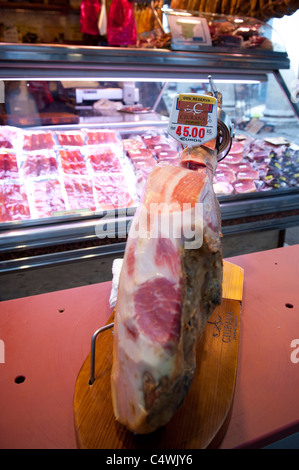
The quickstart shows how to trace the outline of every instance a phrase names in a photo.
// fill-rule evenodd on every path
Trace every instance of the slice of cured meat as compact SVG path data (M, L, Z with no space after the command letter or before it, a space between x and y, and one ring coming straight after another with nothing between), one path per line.
M51 175L58 172L58 168L56 159L54 156L55 154L48 153L50 152L46 150L41 153L28 153L22 165L22 170L24 177L38 177L47 175Z
M1 126L0 129L0 148L11 149L15 148L14 147L14 143L15 145L18 141L19 130L16 128L9 126Z
M258 179L258 175L259 176L257 171L253 169L243 169L237 173L237 178L239 181L244 180L252 179L253 180Z
M102 173L95 175L94 180L93 178L96 197L96 202L102 210L111 210L120 208L129 207L133 205L134 201L129 192L125 178L123 174L111 173Z
M221 171L224 170L232 172L234 172L235 175L236 173L236 168L234 168L238 165L234 165L223 163L222 161L218 163L217 167L217 171Z
M88 177L85 176L69 175L64 177L64 184L68 199L70 209L86 209L95 210L95 202L91 182Z
M23 135L23 150L26 151L32 151L44 149L53 149L55 145L55 143L52 132L51 131L45 132L34 132L26 131Z
M195 171L171 165L155 167L149 175L143 199L136 212L129 234L119 283L118 296L115 313L113 359L111 383L113 406L116 419L134 433L149 433L168 422L182 402L192 381L196 365L195 349L206 323L215 306L221 302L222 286L222 263L220 233L220 216L218 203L213 190L212 163L206 158L207 166L203 164Z
M223 181L219 182L220 181L216 181L213 186L214 188L215 193L218 195L224 195L233 194L234 190L234 189L233 185L227 182Z
M75 131L59 132L57 130L56 135L60 146L83 146L84 144L84 137L83 133L79 131Z
M119 143L120 141L115 131L103 129L104 130L88 130L86 131L87 137L87 144L90 145L110 143Z
M150 159L153 157L153 153L151 149L133 149L128 151L128 155L132 160L145 159Z
M239 181L235 183L234 184L234 188L236 193L239 194L254 192L256 191L256 187L254 182L252 179L248 179L248 180Z
M26 192L24 186L21 184L14 184L9 183L5 184L0 184L0 222L5 222L17 220L30 219L30 212L28 200Z
M103 171L112 172L122 172L122 167L120 162L115 152L104 145L104 148L98 148L94 150L87 151L87 157L89 161L94 172L98 173Z
M179 156L178 152L174 150L163 150L157 152L157 156L158 160L165 160L169 159L170 160L174 159L174 160L178 158Z
M145 145L141 139L135 138L128 138L122 140L123 147L125 151L140 149L144 149L145 147Z
M85 161L83 156L80 150L64 150L60 149L59 152L62 168L64 173L69 174L76 174L87 175L87 170Z
M147 147L151 147L159 144L163 142L163 137L160 135L159 134L155 135L154 134L152 135L143 135L142 138L146 146Z
M235 181L236 179L235 173L232 171L228 169L223 169L219 170L217 169L214 176L214 181L217 182L224 182L231 183Z
M32 195L34 208L36 213L37 217L51 217L53 214L53 212L65 210L66 208L59 181L54 179L55 180L47 180L35 181L32 186L33 186Z
M4 151L0 153L0 180L9 179L15 179L19 177L19 173L18 168L16 156L14 153L9 153Z
M228 168L232 170L236 174L241 171L246 170L251 170L252 168L251 164L247 161L243 161L240 163L234 164L230 164L226 165L227 167ZM217 167L217 169L220 169L220 162Z
M172 165L180 166L181 161L180 158L176 158L178 159L165 159L159 160L158 164L159 166Z
M241 154L243 154L244 149L244 145L240 142L233 141L231 148L229 153L232 155Z
M233 154L229 153L225 158L225 163L230 164L237 164L241 163L243 159L243 155L242 153L238 154L239 153Z

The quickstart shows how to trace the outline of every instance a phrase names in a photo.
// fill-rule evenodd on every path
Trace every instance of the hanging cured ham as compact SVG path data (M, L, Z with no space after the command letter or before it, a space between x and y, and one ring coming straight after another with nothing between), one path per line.
M113 406L116 419L134 433L150 433L168 422L183 401L191 384L196 366L195 351L196 345L213 310L221 302L222 288L222 263L219 206L213 190L213 176L216 164L216 152L196 147L190 150L185 149L181 158L181 166L156 166L149 175L143 198L134 218L129 234L119 283L117 304L115 311L113 364L111 382Z

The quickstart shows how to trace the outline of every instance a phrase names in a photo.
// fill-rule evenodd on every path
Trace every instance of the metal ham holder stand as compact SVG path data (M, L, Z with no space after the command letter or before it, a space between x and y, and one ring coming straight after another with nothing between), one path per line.
M150 434L137 434L130 431L116 419L113 404L113 397L111 391L111 377L113 362L114 335L112 330L115 324L114 309L111 313L106 325L96 330L91 339L91 351L87 356L78 373L73 396L73 406L75 433L78 447L86 449L198 449L218 447L228 427L230 419L236 380L239 345L239 336L243 287L243 268L223 260L222 303L215 308L208 321L202 336L196 345L196 363L201 364L195 370L192 383L181 405L168 423ZM210 76L211 91L209 93L210 99L206 100L207 94L196 97L215 104L217 98L220 106L208 108L211 113L209 121L213 132L210 145L214 156L221 154L218 161L226 156L230 149L233 129L228 117L221 111L221 100ZM96 342L101 333L101 339Z
M218 106L218 127L216 149L217 147L217 160L218 162L224 159L229 152L231 147L233 135L233 125L228 115L222 110L221 106ZM98 335L108 329L112 329L114 325L113 322L102 327L95 331L92 337L91 344L90 371L89 385L93 384L95 380L95 358L96 342ZM218 101L219 93L216 88L211 76L208 77L211 89L211 93Z

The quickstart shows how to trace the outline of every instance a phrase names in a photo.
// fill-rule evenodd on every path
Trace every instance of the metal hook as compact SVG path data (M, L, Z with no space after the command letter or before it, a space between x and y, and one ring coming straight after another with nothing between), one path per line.
M94 379L95 361L95 354L96 340L98 335L102 332L114 326L114 323L109 323L111 324L105 325L106 326L100 328L93 334L91 342L91 353L90 372L90 376L89 385L91 385L94 383L95 377Z
M208 76L210 86L213 94L216 98L217 100L218 98L218 91L214 83L213 79L211 75Z

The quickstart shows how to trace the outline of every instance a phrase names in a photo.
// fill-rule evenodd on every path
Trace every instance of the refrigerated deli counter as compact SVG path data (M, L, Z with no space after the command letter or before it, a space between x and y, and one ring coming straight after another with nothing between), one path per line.
M249 49L234 52L226 47L195 51L153 49L11 44L0 44L0 51L0 125L0 272L5 273L89 258L119 257L123 254L128 230L149 172L155 165L178 164L180 148L166 133L172 99L177 92L208 92L208 75L212 75L219 91L223 92L223 109L229 114L234 125L234 138L229 154L218 164L214 184L221 208L223 237L269 230L283 231L299 224L299 115L297 106L280 72L289 68L289 59L284 51Z

